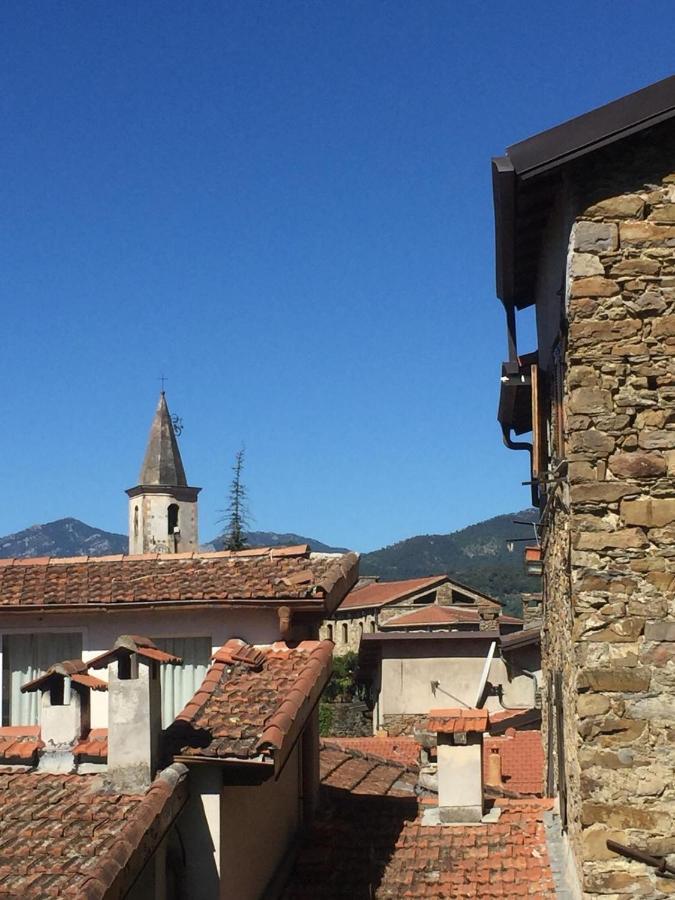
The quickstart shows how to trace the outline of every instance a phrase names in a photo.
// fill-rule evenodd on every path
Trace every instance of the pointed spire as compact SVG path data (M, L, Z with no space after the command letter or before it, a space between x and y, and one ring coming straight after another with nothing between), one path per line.
M162 485L183 487L188 485L180 454L173 425L166 401L165 393L162 389L156 411L151 427L146 451L139 479L139 485Z

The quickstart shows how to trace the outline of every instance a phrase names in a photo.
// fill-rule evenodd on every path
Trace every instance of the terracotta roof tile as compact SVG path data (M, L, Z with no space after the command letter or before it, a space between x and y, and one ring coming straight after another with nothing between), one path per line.
M165 733L168 748L178 758L188 761L197 757L216 759L239 758L253 758L262 754L272 759L292 733L302 722L313 706L330 674L333 644L329 641L305 641L293 646L278 642L267 648L253 647L242 642L229 640L214 656L214 661L199 689Z
M177 774L168 778L160 775L144 795L123 795L105 792L100 776L62 775L39 773L4 773L0 774L0 896L38 900L49 897L68 897L77 900L96 900L108 896L113 884L135 871L137 875L149 852L163 835L163 830L154 826L169 803L175 806L176 813L187 797L186 785Z
M450 708L452 709L434 709L429 711L429 719L426 725L427 730L443 734L464 733L483 733L488 729L489 715L488 710L482 709Z
M318 605L336 606L357 578L358 554L309 554L306 547L277 549L257 548L253 551L166 555L149 554L110 559L85 557L70 559L12 559L0 561L0 607L16 610L40 607L91 607L159 601L185 603L203 602L230 603L250 599L278 601L315 599Z
M422 825L414 795L398 795L386 786L386 778L374 778L366 759L350 759L348 753L326 748L321 752L322 804L317 817L300 846L296 862L283 896L284 900L313 900L372 897L376 900L431 897L440 898L463 897L537 896L538 900L554 900L555 894L542 820L544 812L552 807L552 801L532 800L525 801L497 800L502 815L496 824L440 826Z
M380 607L406 598L441 585L448 580L446 575L439 575L430 577L387 582L373 582L351 591L339 606L339 611L361 608Z
M411 736L389 737L333 737L324 738L323 747L330 747L358 755L362 755L374 760L402 765L412 769L418 767L420 755L420 744Z
M541 796L544 790L543 777L545 761L542 742L541 732L535 730L519 731L509 727L504 736L486 738L484 742L484 779L488 782L488 758L491 751L496 751L500 754L502 786L508 790L520 794Z
M392 618L380 623L380 629L393 628L401 628L431 626L439 627L466 624L472 624L479 625L482 620L480 614L475 610L461 609L433 604L424 608L415 610Z
M76 744L73 749L73 755L80 758L84 757L103 760L107 759L108 749L108 730L105 728L91 729L88 735Z
M44 745L40 737L40 726L6 726L0 728L0 764L5 765L16 764L18 760L23 764L35 764L38 752Z

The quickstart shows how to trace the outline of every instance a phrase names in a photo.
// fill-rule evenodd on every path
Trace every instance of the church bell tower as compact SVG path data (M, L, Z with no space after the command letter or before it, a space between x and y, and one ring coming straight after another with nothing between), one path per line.
M146 451L137 486L125 491L129 497L129 554L156 553L174 553L199 550L198 533L197 496L201 489L188 486L173 425L166 401L165 393L162 389L151 427Z

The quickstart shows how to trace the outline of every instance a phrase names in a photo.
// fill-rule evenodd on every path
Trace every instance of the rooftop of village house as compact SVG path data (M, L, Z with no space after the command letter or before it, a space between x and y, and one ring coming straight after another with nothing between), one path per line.
M520 786L539 789L520 799L497 797L493 801L500 817L494 822L475 825L425 825L422 817L433 797L422 798L416 793L417 770L410 739L330 739L323 742L321 754L322 801L318 818L302 841L283 900L302 900L312 898L405 898L465 896L483 897L528 896L553 899L556 895L543 818L552 811L553 801L540 797L543 756L526 754L523 763L533 780L520 780ZM525 732L533 745L541 740L538 732Z
M305 641L292 645L279 641L270 646L252 646L239 639L231 639L213 656L213 663L196 694L164 734L164 756L168 767L160 772L145 793L126 793L112 789L106 778L109 729L92 729L71 746L75 771L83 764L99 763L99 774L49 773L34 769L43 753L49 753L39 726L0 727L0 830L0 894L38 898L66 895L81 898L101 898L129 886L165 831L158 822L170 823L187 799L188 769L171 760L182 759L187 763L208 761L222 766L250 759L267 766L270 777L283 766L330 674L332 643L325 641ZM121 636L112 649L86 664L80 660L54 664L45 674L23 686L27 690L48 690L55 679L76 679L80 690L105 689L108 684L87 673L90 667L101 668L122 657L137 654L149 663L181 661L159 649L148 638Z
M36 558L0 559L0 607L15 610L49 607L87 608L120 604L158 603L177 604L206 602L210 605L258 601L304 603L329 610L340 601L357 578L358 558L357 553L335 554L311 553L307 544L294 547L249 549L240 551L194 552L174 554L115 555L106 557Z

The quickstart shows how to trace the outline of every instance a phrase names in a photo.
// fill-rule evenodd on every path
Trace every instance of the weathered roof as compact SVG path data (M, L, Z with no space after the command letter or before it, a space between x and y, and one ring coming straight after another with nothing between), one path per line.
M157 662L166 664L177 665L183 664L181 658L160 649L148 638L136 635L121 635L116 640L112 649L96 656L87 663L88 667L95 669L107 668L110 663L123 657L128 657L134 654L147 663L153 663Z
M336 738L322 742L320 757L320 776L323 785L338 790L363 795L394 796L413 799L417 776L409 766L394 760L381 758L368 752L361 752L356 748L347 746L341 747L335 744Z
M4 765L32 765L37 762L37 753L44 745L41 739L41 730L39 725L32 726L21 725L19 726L6 726L0 727L0 762ZM1 894L1 881L0 883L0 896Z
M187 487L187 481L176 437L175 431L168 408L164 391L160 395L158 405L151 426L145 455L139 477L139 485L157 485L181 487Z
M491 752L498 752L500 757L502 785L504 789L523 795L542 796L544 789L543 777L545 762L541 732L537 730L518 730L509 726L504 735L485 737L483 759L484 767L484 780L488 784L489 776L489 756Z
M0 896L40 900L49 897L68 897L74 900L95 900L109 896L124 896L187 799L183 767L173 766L159 775L144 795L121 795L106 791L101 776L10 772L0 774Z
M167 746L176 758L186 762L206 759L213 761L259 760L281 766L327 681L331 671L333 643L329 641L304 641L292 646L280 641L268 647L252 647L237 639L231 639L217 652L200 688L166 731Z
M495 824L436 826L422 825L418 803L411 790L415 777L401 767L326 747L321 751L322 801L318 815L301 842L294 867L283 896L284 900L312 900L371 897L377 900L411 898L535 896L541 900L553 900L555 895L542 818L553 801L533 799L523 800L497 799L502 815Z
M53 664L43 673L36 678L23 684L20 689L23 693L36 691L54 679L69 677L72 682L93 690L105 691L109 688L106 682L87 673L89 665L82 660L68 660Z
M486 709L467 708L448 708L446 709L433 709L429 711L429 719L426 726L427 730L441 734L474 733L483 733L488 729L489 715Z
M420 755L420 745L414 737L408 735L396 736L377 736L355 737L331 736L322 740L322 749L340 750L356 757L362 756L371 760L414 768L418 768Z
M358 570L358 554L311 554L304 545L292 548L261 548L236 552L124 555L105 557L0 559L0 608L16 611L44 608L94 608L143 603L188 604L205 603L209 605L262 601L308 601L311 605L331 610L344 596L356 579Z
M536 279L538 249L553 195L557 187L561 170L572 161L596 152L662 123L666 123L675 117L675 75L584 114L509 147L506 156L493 159L492 166L495 219L497 295L505 304L523 308L534 303L533 288Z
M541 630L539 626L536 626L509 634L501 636L500 641L501 649L506 652L528 646L535 646L541 643Z
M447 575L438 575L423 578L384 582L372 582L351 591L339 606L339 612L356 609L381 607L388 604L401 601L433 589L448 581Z
M381 629L396 628L425 627L425 626L440 627L464 624L472 624L479 625L481 621L481 616L476 610L466 609L458 609L451 606L441 606L434 604L399 615L380 623Z

